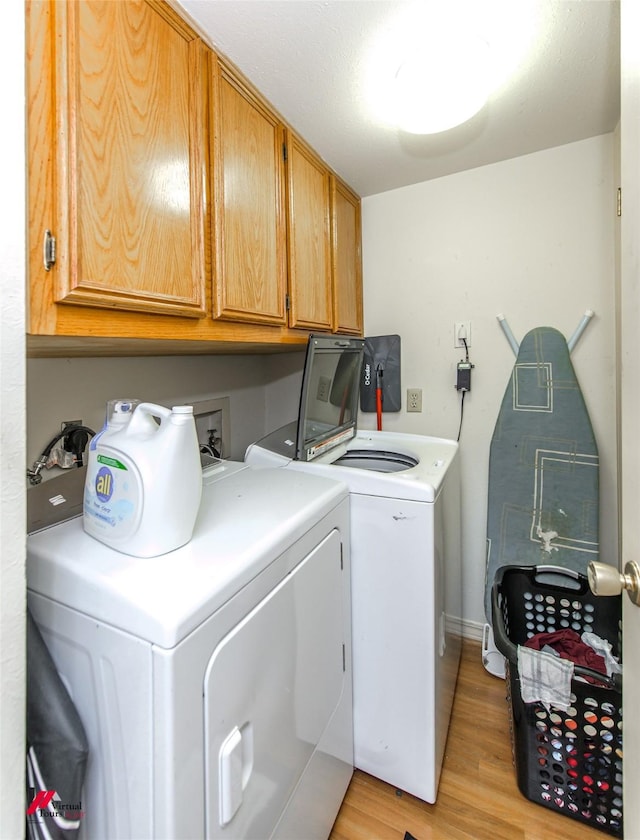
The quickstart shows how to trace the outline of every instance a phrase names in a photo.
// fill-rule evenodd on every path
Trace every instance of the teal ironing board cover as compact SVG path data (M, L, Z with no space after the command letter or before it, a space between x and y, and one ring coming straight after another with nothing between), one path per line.
M504 395L491 442L489 464L485 614L491 624L491 591L497 570L506 565L554 565L585 573L589 562L599 558L599 468L597 447L589 416L571 360L565 337L558 330L548 327L539 327L530 331L522 340L511 378Z

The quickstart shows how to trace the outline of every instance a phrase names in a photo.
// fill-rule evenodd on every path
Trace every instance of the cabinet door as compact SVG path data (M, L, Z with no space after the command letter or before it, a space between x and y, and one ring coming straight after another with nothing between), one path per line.
M330 200L329 171L320 159L292 133L288 131L287 146L289 264L289 293L290 301L289 326L328 331L332 325L330 231Z
M53 302L198 317L205 315L205 263L204 158L203 154L205 107L202 67L203 45L189 27L163 2L80 0L76 2L34 3L30 14L45 15L52 46L49 66L31 66L30 73L42 72L53 85L53 192L48 223L57 240L57 260L50 273L37 278L40 285L53 284ZM32 137L30 167L46 166L52 152L43 141ZM32 236L42 236L45 231L32 231Z
M362 308L361 222L360 199L336 178L332 176L332 263L333 285L333 332L361 335L363 327Z
M286 227L284 207L283 125L266 106L228 67L211 56L213 87L211 122L215 244L214 316L231 320L286 325Z

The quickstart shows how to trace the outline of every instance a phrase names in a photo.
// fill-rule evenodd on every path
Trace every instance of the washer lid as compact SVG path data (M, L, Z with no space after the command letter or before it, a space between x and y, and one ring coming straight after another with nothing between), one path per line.
M354 437L357 427L360 378L365 343L364 339L335 335L309 335L303 375L296 435L296 459L306 462L311 461Z
M84 532L82 516L30 536L27 541L27 583L30 590L167 649L173 647L292 545L347 495L346 485L323 477L285 470L241 468L235 471L223 470L219 480L210 474L205 477L201 505L192 540L185 546L159 557L142 559L122 554L99 542Z
M287 468L339 479L347 484L351 493L417 501L431 503L435 502L446 478L457 459L458 445L455 441L427 436L381 431L369 431L359 430L354 438L346 445L323 455L310 464L297 461L286 461ZM383 471L378 457L381 450L389 453L390 458L403 462L403 469L392 471ZM346 466L339 461L355 449L360 452L359 462ZM258 457L250 459L254 463L259 463ZM372 459L366 456L372 452Z

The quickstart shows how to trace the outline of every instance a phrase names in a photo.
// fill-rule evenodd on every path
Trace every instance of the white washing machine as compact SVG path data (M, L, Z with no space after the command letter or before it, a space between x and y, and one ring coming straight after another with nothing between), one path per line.
M355 766L432 804L436 798L459 664L461 644L461 580L460 481L457 443L446 439L397 433L358 431L356 426L363 341L339 336L310 336L305 363L298 420L274 432L248 448L244 460L252 466L275 467L338 479L349 485L351 507L352 614Z
M224 462L203 472L203 498L193 538L186 546L158 558L140 559L115 552L85 534L79 516L28 537L28 604L85 726L90 752L82 806L81 836L92 840L206 838L327 838L353 772L349 535L348 491L337 481L279 470L254 471L241 464Z

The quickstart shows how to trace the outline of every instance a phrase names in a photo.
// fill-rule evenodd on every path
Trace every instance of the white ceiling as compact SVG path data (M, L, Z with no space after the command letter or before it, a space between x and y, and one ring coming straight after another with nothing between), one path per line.
M613 131L619 118L619 0L505 0L475 0L472 9L500 10L501 21L514 11L534 43L509 78L476 116L462 126L431 136L410 135L384 123L372 113L366 87L368 76L393 56L390 48L371 60L382 36L400 26L397 22L430 0L186 0L177 0L213 44L249 78L280 113L362 197ZM516 41L486 30L485 37L495 49ZM460 0L434 0L450 8Z

